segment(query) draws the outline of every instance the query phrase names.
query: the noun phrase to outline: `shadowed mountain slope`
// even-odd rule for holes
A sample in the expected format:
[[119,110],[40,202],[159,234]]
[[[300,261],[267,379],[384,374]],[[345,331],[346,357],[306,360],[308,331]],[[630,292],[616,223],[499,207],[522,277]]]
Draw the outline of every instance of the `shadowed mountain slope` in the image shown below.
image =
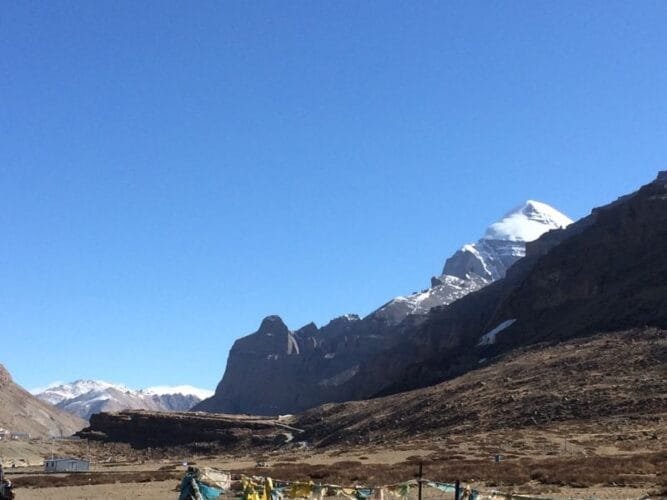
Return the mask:
[[602,334],[555,344],[541,344],[519,349],[461,377],[426,388],[375,399],[319,406],[298,416],[293,425],[307,430],[301,438],[316,446],[346,443],[388,443],[450,435],[462,436],[508,428],[537,428],[559,422],[594,423],[601,428],[635,419],[654,423],[656,431],[660,422],[663,433],[667,414],[667,379],[664,374],[667,363],[667,331],[654,328],[642,328],[619,332]]

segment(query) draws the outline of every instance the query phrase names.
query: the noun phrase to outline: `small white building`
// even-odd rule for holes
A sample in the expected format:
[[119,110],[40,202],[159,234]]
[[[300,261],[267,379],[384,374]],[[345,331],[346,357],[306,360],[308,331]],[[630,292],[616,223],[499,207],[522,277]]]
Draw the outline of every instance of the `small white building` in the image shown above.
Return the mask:
[[11,432],[11,438],[12,440],[21,441],[28,441],[30,438],[30,434],[26,432]]
[[88,472],[90,467],[90,462],[87,460],[72,458],[52,458],[44,460],[44,471],[48,473],[61,472]]

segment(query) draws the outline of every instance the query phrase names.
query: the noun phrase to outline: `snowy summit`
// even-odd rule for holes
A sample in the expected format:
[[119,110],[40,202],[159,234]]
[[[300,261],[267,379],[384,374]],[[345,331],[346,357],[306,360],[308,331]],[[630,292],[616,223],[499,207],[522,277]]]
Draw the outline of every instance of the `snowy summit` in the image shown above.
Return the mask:
[[483,239],[496,240],[530,242],[535,240],[549,230],[563,228],[572,223],[571,219],[549,205],[538,201],[528,200],[523,204],[509,212],[499,221],[488,227]]
[[482,238],[475,243],[464,245],[447,260],[440,276],[432,279],[432,283],[430,288],[406,297],[397,297],[371,314],[396,324],[410,314],[422,315],[428,313],[431,308],[449,304],[505,276],[506,271],[518,260],[524,257],[526,251],[525,244],[535,240],[548,231],[565,227],[572,223],[571,219],[550,205],[537,201],[529,200],[506,214],[501,220],[490,225]]
[[77,380],[71,383],[54,384],[45,389],[32,390],[31,392],[43,400],[55,406],[63,401],[74,399],[80,396],[94,391],[99,392],[112,388],[122,392],[130,391],[129,389],[119,384],[115,384],[100,380]]

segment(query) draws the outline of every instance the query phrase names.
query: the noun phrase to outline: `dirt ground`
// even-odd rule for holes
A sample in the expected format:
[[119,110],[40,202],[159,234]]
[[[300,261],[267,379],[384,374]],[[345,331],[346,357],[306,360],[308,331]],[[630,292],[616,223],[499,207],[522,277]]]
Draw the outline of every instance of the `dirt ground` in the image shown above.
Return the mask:
[[178,499],[178,493],[175,489],[178,483],[174,481],[160,481],[161,482],[92,485],[28,489],[17,490],[17,500],[88,500],[97,499],[120,500],[129,500],[139,498],[149,500]]
[[[146,500],[154,500],[177,499],[179,494],[175,491],[176,482],[171,481],[162,482],[83,486],[52,488],[45,488],[21,491],[16,500],[89,500],[101,498],[111,500],[128,500],[139,498]],[[545,498],[619,500],[645,498],[646,493],[641,490],[630,488],[601,488],[576,489],[564,488],[555,497],[545,496]],[[452,498],[443,494],[437,497],[432,497],[425,495],[425,499],[438,498],[445,500]]]
[[[8,470],[8,477],[14,481],[18,500],[40,499],[67,500],[92,499],[118,500],[123,499],[176,499],[179,482],[185,471],[184,462],[198,467],[207,466],[238,473],[254,474],[285,480],[311,480],[316,483],[345,485],[384,485],[413,479],[421,461],[426,479],[448,482],[458,479],[485,493],[497,492],[534,495],[556,499],[616,499],[663,498],[667,457],[661,443],[650,436],[644,441],[642,428],[636,428],[636,437],[625,432],[626,439],[615,443],[580,426],[580,434],[573,436],[570,428],[555,428],[549,431],[530,431],[491,435],[482,433],[473,440],[476,445],[445,438],[439,442],[404,443],[391,448],[373,446],[344,448],[279,450],[243,455],[187,455],[183,449],[159,454],[156,450],[135,450],[66,443],[70,452],[77,446],[95,459],[90,473],[46,475],[39,467],[18,467]],[[424,500],[448,500],[453,496],[425,488]],[[501,463],[495,463],[495,454],[501,454]],[[34,444],[30,451],[37,452]]]

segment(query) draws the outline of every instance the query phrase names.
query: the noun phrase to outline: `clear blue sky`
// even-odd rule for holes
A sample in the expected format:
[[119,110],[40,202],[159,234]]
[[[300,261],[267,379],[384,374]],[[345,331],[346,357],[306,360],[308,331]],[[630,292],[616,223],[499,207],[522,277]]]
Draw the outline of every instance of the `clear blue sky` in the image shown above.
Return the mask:
[[123,382],[131,386],[186,383],[213,388],[221,377],[232,340],[255,330],[265,315],[280,314],[292,329],[349,312],[365,315],[391,297],[423,288],[457,246],[478,239],[487,225],[527,198],[543,200],[575,218],[651,180],[667,163],[667,2],[276,1],[270,2],[80,2],[2,2],[0,10],[0,360],[26,388],[84,377]]

